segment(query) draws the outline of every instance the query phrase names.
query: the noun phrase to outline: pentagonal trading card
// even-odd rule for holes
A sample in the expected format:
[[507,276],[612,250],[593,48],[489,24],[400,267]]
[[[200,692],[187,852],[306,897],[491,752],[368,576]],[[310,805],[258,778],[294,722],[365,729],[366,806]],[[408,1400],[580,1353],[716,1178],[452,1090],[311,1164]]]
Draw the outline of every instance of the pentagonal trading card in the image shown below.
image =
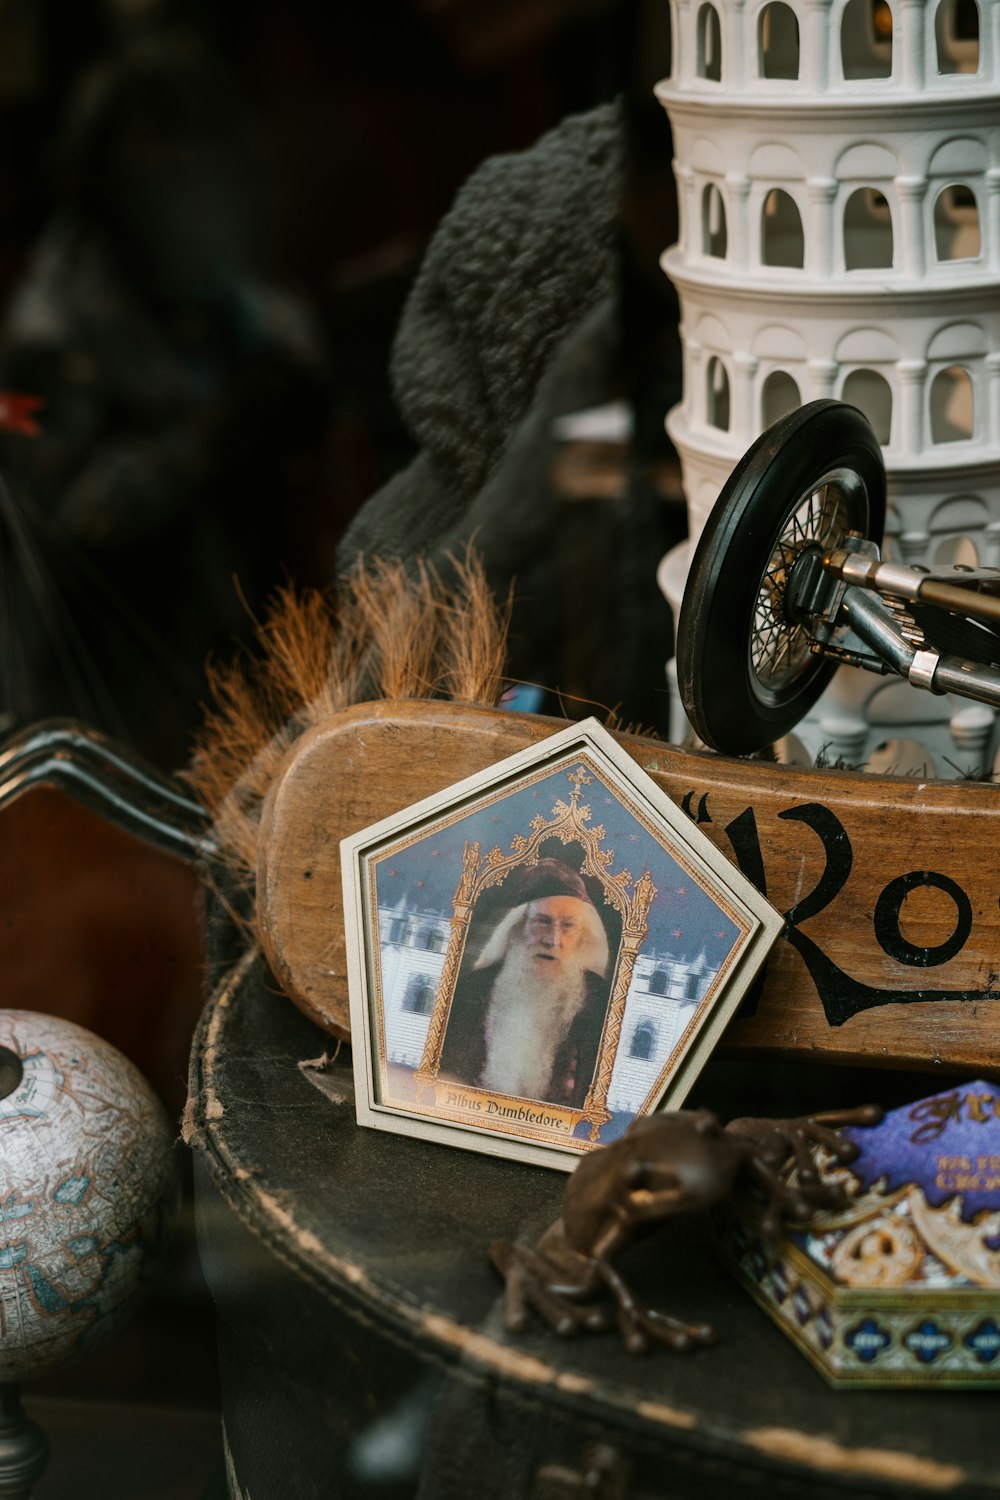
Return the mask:
[[781,929],[781,917],[594,719],[564,731],[343,841],[342,852],[358,1120],[363,1124],[569,1169],[580,1154],[617,1138],[638,1115],[681,1102]]

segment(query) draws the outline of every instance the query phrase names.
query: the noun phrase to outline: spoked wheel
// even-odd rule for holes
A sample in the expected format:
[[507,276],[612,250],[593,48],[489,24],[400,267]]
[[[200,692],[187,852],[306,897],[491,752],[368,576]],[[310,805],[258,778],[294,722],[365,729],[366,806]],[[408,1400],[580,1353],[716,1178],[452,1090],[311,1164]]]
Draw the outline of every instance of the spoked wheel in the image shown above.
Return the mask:
[[678,628],[677,663],[681,695],[691,724],[705,743],[727,754],[749,754],[789,732],[821,694],[836,666],[812,652],[808,625],[794,618],[786,608],[788,581],[794,565],[810,550],[820,555],[838,546],[850,530],[881,542],[885,511],[885,478],[881,451],[867,419],[853,407],[823,399],[804,406],[773,425],[749,449],[728,479],[699,539],[688,579]]

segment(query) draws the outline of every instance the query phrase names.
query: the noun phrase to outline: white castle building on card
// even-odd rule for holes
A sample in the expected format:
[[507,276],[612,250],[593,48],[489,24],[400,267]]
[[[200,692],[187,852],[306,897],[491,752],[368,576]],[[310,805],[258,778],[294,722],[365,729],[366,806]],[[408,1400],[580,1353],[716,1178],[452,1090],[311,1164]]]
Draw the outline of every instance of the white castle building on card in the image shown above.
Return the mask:
[[[643,951],[637,958],[626,1002],[620,1043],[607,1102],[612,1112],[637,1110],[652,1089],[674,1045],[683,1032],[715,972],[702,952],[692,961],[666,953]],[[396,907],[379,907],[379,925],[383,1007],[388,1062],[412,1068],[419,1066],[439,983],[450,933],[450,914],[411,908],[404,899]]]
[[670,954],[644,951],[637,958],[626,1002],[621,1037],[609,1089],[608,1106],[613,1112],[635,1113],[649,1095],[671,1052],[684,1031],[715,972],[702,952],[692,961],[678,958]]
[[[1000,5],[994,0],[670,0],[674,72],[656,90],[672,122],[680,215],[679,241],[662,259],[681,302],[685,397],[666,422],[680,458],[694,540],[741,453],[767,425],[804,402],[831,395],[857,405],[868,417],[883,448],[889,491],[887,553],[907,562],[1000,563]],[[841,673],[799,734],[814,755],[822,742],[850,762],[863,762],[878,740],[906,735],[919,739],[946,775],[944,760],[982,766],[994,749],[994,714],[981,705],[934,697],[854,671]],[[687,543],[663,560],[660,583],[677,614],[691,554]]]
[[411,1067],[419,1066],[442,971],[450,934],[450,916],[441,912],[413,909],[403,897],[395,907],[379,906],[380,967],[388,1062]]

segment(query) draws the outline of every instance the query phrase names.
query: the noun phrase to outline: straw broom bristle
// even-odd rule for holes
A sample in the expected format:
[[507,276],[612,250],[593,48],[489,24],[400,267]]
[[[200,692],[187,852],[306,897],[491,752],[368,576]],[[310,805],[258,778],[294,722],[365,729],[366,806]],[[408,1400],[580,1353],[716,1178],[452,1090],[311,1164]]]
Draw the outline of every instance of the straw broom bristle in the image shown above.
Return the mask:
[[264,688],[272,699],[275,716],[285,720],[295,716],[305,703],[314,704],[317,716],[332,711],[331,674],[337,639],[337,633],[329,603],[320,591],[299,594],[290,586],[280,591],[261,632],[264,655]]
[[498,702],[503,688],[503,676],[513,600],[513,584],[503,604],[498,605],[490,589],[480,562],[470,547],[462,558],[451,560],[457,583],[456,599],[445,607],[443,622],[446,694],[456,701],[493,705]]
[[378,689],[372,696],[390,699],[422,698],[436,695],[441,669],[443,586],[437,573],[421,560],[412,577],[401,562],[375,559],[370,564],[356,568],[345,581],[350,611],[357,620],[358,632],[370,642],[367,666]]
[[246,887],[254,883],[258,826],[264,800],[287,751],[307,729],[355,703],[380,699],[446,698],[494,706],[501,694],[511,602],[497,605],[479,559],[470,549],[460,558],[449,558],[448,585],[432,565],[422,562],[410,573],[401,562],[378,559],[359,565],[342,581],[335,609],[325,594],[281,589],[258,633],[259,653],[209,671],[212,700],[186,777],[196,796],[213,812],[215,836],[226,864]]

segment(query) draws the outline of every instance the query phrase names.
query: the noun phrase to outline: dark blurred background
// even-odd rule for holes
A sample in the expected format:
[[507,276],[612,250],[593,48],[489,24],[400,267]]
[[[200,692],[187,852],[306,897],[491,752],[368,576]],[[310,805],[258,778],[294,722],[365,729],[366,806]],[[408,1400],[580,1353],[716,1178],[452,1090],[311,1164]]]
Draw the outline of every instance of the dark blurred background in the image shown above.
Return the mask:
[[[551,480],[552,505],[563,507],[550,580],[561,628],[536,659],[531,639],[518,642],[518,675],[543,682],[526,706],[583,716],[597,703],[665,731],[663,664],[672,651],[670,616],[654,584],[658,557],[684,534],[683,506],[662,417],[680,392],[675,300],[657,261],[677,232],[669,128],[651,87],[670,67],[666,0],[371,0],[0,0],[0,393],[42,398],[42,406],[0,404],[0,736],[46,715],[72,715],[111,733],[167,771],[186,762],[205,696],[204,664],[251,638],[268,596],[283,579],[324,586],[335,580],[337,543],[361,504],[414,454],[393,400],[388,368],[394,332],[425,247],[464,179],[489,155],[527,148],[564,117],[621,97],[629,152],[621,211],[619,308],[622,363],[615,380],[624,420],[559,442]],[[183,1105],[186,1055],[200,1003],[201,898],[196,875],[47,790],[24,796],[0,815],[0,953],[7,1003],[65,1015],[103,1034],[142,1066],[175,1115]],[[121,1433],[134,1430],[140,1472],[154,1451],[164,1494],[196,1497],[217,1444],[212,1322],[189,1230],[178,1246],[162,1295],[103,1359],[49,1380],[40,1392],[60,1458],[38,1496],[144,1493],[133,1487],[108,1488],[104,1435],[127,1465]]]
[[[0,389],[43,396],[39,437],[16,432],[0,442],[0,708],[14,724],[64,711],[112,732],[167,769],[184,763],[204,693],[203,664],[210,654],[226,657],[283,578],[324,586],[334,579],[336,543],[359,505],[412,455],[394,406],[387,368],[393,333],[424,247],[462,182],[486,156],[527,147],[564,116],[620,96],[626,109],[630,164],[622,212],[622,318],[629,366],[622,395],[640,407],[633,449],[575,454],[573,500],[593,489],[612,503],[573,507],[555,583],[566,596],[564,649],[544,662],[545,687],[602,702],[661,730],[667,721],[661,666],[670,653],[669,616],[652,583],[657,556],[683,527],[681,506],[642,503],[643,568],[594,569],[622,521],[654,460],[668,459],[661,416],[677,395],[676,308],[656,258],[675,235],[669,128],[651,87],[669,68],[668,7],[660,0],[289,0],[73,0],[0,0]],[[615,596],[639,590],[647,606],[645,627],[614,651]],[[516,666],[532,677],[532,651],[522,643]]]

